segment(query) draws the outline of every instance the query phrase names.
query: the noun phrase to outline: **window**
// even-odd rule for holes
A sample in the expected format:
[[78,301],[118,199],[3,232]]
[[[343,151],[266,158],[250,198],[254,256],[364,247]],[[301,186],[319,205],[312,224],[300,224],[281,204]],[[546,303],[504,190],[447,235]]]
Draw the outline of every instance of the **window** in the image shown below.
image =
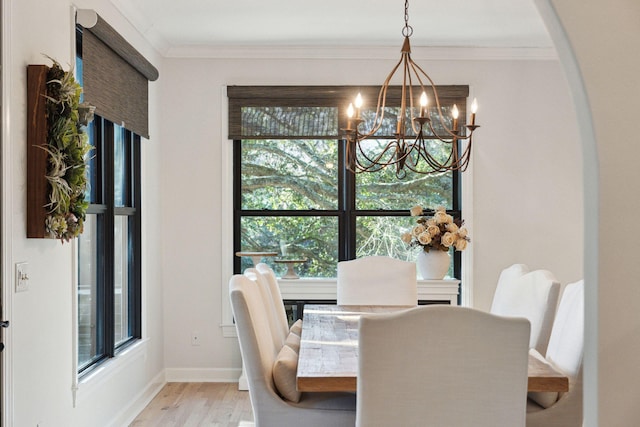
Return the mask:
[[[87,128],[90,143],[94,146],[88,168],[89,182],[84,199],[89,203],[84,230],[78,241],[78,372],[83,373],[114,355],[128,344],[141,337],[141,290],[140,165],[140,136],[97,115],[94,120]],[[76,72],[82,85],[82,51],[79,47],[76,64]],[[78,38],[81,45],[81,33]]]
[[[345,141],[340,138],[340,129],[346,127],[346,108],[353,95],[359,91],[375,106],[378,87],[240,87],[228,87],[229,105],[229,133],[234,145],[234,251],[275,251],[285,256],[306,257],[309,261],[295,268],[303,277],[335,277],[337,261],[370,255],[389,255],[400,259],[415,260],[415,252],[406,247],[399,237],[414,225],[414,219],[409,216],[409,209],[415,205],[434,208],[443,205],[454,217],[461,218],[459,174],[450,172],[438,175],[422,175],[409,173],[405,179],[399,181],[391,168],[375,173],[354,174],[349,171],[345,153]],[[461,117],[465,117],[464,110],[469,88],[465,86],[447,86],[437,89],[445,114],[455,104],[462,106]],[[382,128],[377,138],[368,142],[371,149],[387,142],[392,136],[398,110],[392,103],[399,102],[399,94],[389,93],[387,110],[388,125]],[[251,266],[251,259],[235,257],[234,271],[238,273]],[[460,255],[455,253],[450,276],[460,277]],[[374,111],[364,110],[363,117],[372,119]]]
[[78,367],[80,372],[115,354],[120,347],[141,336],[140,313],[140,218],[139,203],[140,137],[121,127],[97,116],[89,128],[89,135],[95,148],[89,168],[90,184],[85,197],[89,202],[84,233],[78,238],[78,341]]

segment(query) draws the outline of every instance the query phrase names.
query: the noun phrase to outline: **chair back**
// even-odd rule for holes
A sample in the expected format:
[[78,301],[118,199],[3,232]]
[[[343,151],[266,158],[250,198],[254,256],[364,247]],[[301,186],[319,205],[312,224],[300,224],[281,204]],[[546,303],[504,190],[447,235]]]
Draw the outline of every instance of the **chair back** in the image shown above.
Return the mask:
[[584,282],[581,281],[566,285],[556,314],[546,354],[546,359],[558,368],[572,377],[577,376],[582,363],[584,344]]
[[536,348],[541,354],[545,354],[552,328],[556,310],[560,288],[560,284],[550,271],[543,270],[536,270],[517,277],[511,274],[509,280],[503,280],[497,289],[492,306],[491,313],[503,316],[518,317],[525,317],[531,322],[530,348]]
[[288,332],[288,330],[282,330],[277,311],[272,298],[268,279],[264,276],[255,268],[249,268],[245,270],[244,275],[252,281],[259,290],[261,300],[267,317],[267,321],[270,329],[270,335],[274,343],[274,346],[279,349],[284,345]]
[[582,364],[584,344],[584,281],[580,281],[566,285],[557,310],[545,359],[555,368],[569,376],[569,391],[564,393],[529,393],[529,403],[527,409],[527,427],[581,427],[583,419],[583,391]]
[[503,308],[508,306],[512,297],[512,292],[513,282],[530,271],[527,265],[523,264],[514,264],[502,270],[499,276],[492,303],[490,313],[499,313]]
[[260,263],[256,265],[257,271],[261,273],[266,278],[270,291],[270,295],[272,299],[276,317],[282,334],[286,337],[289,332],[289,327],[288,320],[282,297],[276,276],[273,270],[266,263]]
[[399,425],[408,426],[424,425],[465,427],[470,426],[524,426],[527,385],[529,322],[522,318],[507,318],[468,308],[445,306],[424,306],[390,314],[362,315],[359,324],[359,359],[356,425],[362,427]]
[[252,404],[255,408],[257,403],[271,395],[272,398],[278,398],[273,381],[272,370],[275,359],[280,348],[274,345],[266,307],[263,302],[263,296],[256,282],[243,275],[238,274],[232,277],[229,284],[230,298],[242,356],[244,362]]
[[417,305],[417,276],[415,263],[396,259],[385,256],[371,256],[352,260],[339,262],[337,269],[337,304],[344,305]]

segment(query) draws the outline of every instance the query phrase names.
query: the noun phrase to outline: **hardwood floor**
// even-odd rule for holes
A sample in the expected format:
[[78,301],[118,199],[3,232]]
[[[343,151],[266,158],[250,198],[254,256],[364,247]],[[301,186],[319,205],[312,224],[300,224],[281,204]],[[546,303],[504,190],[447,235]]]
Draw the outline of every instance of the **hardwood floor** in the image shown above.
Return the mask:
[[129,427],[179,427],[194,426],[239,427],[250,427],[254,426],[249,394],[247,391],[239,391],[236,383],[168,383],[137,417]]

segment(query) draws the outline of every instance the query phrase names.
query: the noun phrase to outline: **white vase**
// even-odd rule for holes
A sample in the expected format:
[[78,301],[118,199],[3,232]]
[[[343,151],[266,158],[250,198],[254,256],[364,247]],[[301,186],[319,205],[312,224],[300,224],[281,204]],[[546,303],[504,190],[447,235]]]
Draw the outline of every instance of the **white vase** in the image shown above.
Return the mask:
[[422,250],[418,253],[416,261],[417,268],[421,276],[425,280],[442,280],[449,270],[450,260],[449,252],[435,249],[431,249],[429,252]]

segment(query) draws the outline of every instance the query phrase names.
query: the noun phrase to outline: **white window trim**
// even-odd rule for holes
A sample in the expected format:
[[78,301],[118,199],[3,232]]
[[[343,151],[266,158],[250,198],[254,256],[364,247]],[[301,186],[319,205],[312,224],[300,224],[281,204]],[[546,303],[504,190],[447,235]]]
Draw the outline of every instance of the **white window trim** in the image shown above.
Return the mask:
[[101,386],[114,377],[123,369],[132,364],[142,357],[147,358],[148,338],[143,338],[130,345],[113,357],[101,363],[85,375],[78,375],[78,261],[78,246],[77,239],[72,239],[72,309],[74,314],[72,317],[72,383],[72,400],[74,409],[81,402],[86,401],[92,394],[101,389]]
[[[220,275],[222,308],[220,325],[224,337],[237,337],[228,292],[228,283],[233,274],[233,259],[227,255],[233,246],[233,141],[228,139],[228,109],[227,86],[223,84],[221,88],[220,147],[220,156],[221,160],[220,175],[221,188],[220,189],[222,210],[221,215],[221,237],[220,242],[221,264]],[[463,220],[473,237],[473,161],[471,161],[461,179],[462,203],[464,210]],[[462,261],[461,278],[463,287],[461,305],[469,307],[473,306],[473,245],[469,245],[467,249],[462,252]],[[468,99],[474,99],[470,92]]]

